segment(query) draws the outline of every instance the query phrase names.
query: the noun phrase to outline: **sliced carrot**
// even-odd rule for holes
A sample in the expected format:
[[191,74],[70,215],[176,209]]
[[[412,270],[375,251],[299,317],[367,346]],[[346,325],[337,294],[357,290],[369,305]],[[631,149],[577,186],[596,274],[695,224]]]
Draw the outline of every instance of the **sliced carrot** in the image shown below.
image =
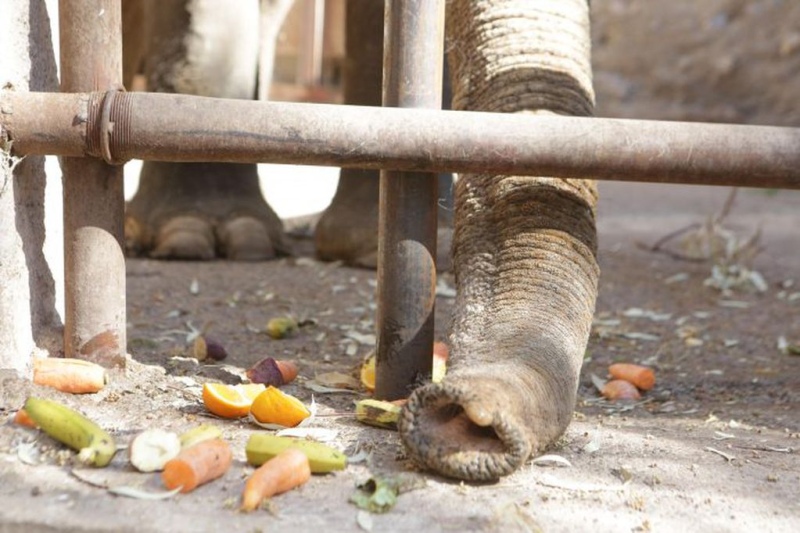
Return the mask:
[[184,493],[189,492],[198,486],[222,476],[230,467],[232,463],[232,452],[228,443],[222,439],[208,439],[180,451],[179,455],[167,462],[162,473],[162,482],[167,489],[172,490],[182,486],[180,492]]
[[107,382],[107,374],[104,367],[88,361],[71,358],[36,358],[33,362],[33,379],[34,383],[51,387],[64,392],[79,394],[99,392]]
[[609,373],[613,378],[627,381],[643,391],[651,390],[655,384],[655,375],[652,369],[643,366],[630,363],[617,363],[609,366]]
[[241,511],[251,511],[256,509],[264,499],[293,489],[307,482],[312,477],[308,458],[305,453],[295,448],[288,448],[263,464],[250,476],[245,485],[242,496]]
[[32,428],[37,428],[38,426],[23,408],[20,408],[15,414],[13,420],[14,423],[20,425]]
[[601,394],[606,398],[610,400],[637,400],[641,398],[641,396],[637,388],[629,382],[624,380],[612,380],[607,382],[601,391]]

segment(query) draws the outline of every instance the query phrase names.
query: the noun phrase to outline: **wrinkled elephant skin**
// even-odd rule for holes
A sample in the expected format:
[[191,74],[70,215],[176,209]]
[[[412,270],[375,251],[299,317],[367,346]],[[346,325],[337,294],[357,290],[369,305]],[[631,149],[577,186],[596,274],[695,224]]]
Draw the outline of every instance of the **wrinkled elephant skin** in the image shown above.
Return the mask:
[[[575,403],[579,372],[587,343],[596,296],[598,274],[594,212],[597,191],[592,181],[524,177],[463,175],[456,185],[454,252],[457,297],[451,334],[451,367],[442,383],[425,385],[412,393],[399,423],[400,433],[411,457],[423,465],[446,476],[475,481],[491,480],[510,473],[557,440],[569,423]],[[588,6],[586,0],[457,0],[447,3],[448,51],[454,91],[453,108],[502,112],[546,112],[574,115],[590,115],[594,106],[590,67]]]

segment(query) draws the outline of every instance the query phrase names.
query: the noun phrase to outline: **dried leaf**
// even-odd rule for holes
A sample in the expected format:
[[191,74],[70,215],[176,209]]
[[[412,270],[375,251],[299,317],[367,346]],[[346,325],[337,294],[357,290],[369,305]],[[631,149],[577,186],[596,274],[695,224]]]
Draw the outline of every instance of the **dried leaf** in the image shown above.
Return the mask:
[[705,447],[705,450],[713,453],[718,455],[722,457],[728,462],[735,460],[735,456],[726,453],[711,447]]
[[318,384],[333,389],[342,389],[357,390],[361,388],[361,384],[358,379],[350,375],[334,371],[316,375],[314,381]]
[[552,454],[548,455],[545,455],[535,458],[532,462],[533,465],[545,467],[549,466],[562,467],[572,467],[572,464],[566,459],[557,455]]
[[602,391],[606,384],[606,380],[603,379],[599,377],[595,374],[591,374],[590,378],[591,378],[592,383],[594,386],[598,391],[598,392],[602,392]]
[[276,432],[276,436],[281,436],[308,439],[311,439],[321,443],[331,442],[337,438],[339,432],[336,430],[326,428],[314,427],[305,427],[299,426],[292,428],[287,428]]
[[149,500],[151,501],[169,499],[179,493],[183,487],[181,486],[169,491],[161,491],[157,492],[147,491],[135,487],[125,486],[120,486],[116,487],[110,487],[106,490],[111,493],[120,496],[128,497],[141,500]]
[[647,333],[639,332],[629,332],[621,334],[624,337],[632,340],[655,341],[661,340],[659,336]]
[[376,343],[376,336],[373,334],[364,334],[354,330],[350,330],[345,333],[345,337],[349,338],[354,340],[360,344],[370,346],[374,346]]
[[304,386],[313,392],[321,394],[341,393],[358,394],[362,394],[358,391],[349,389],[337,388],[328,387],[318,383],[313,380],[305,382]]
[[356,522],[359,527],[363,530],[368,532],[373,530],[374,523],[372,515],[368,511],[364,510],[359,510],[356,516]]
[[405,475],[398,475],[394,476],[375,476],[358,485],[355,493],[350,497],[350,501],[360,508],[373,513],[384,513],[389,511],[396,503],[398,495],[426,486],[425,479],[417,476]]

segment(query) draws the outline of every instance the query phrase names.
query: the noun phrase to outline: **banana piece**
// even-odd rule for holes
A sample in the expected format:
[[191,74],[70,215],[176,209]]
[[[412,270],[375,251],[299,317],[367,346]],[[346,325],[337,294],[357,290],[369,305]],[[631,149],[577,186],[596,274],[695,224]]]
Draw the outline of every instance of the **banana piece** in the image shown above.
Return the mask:
[[202,441],[211,439],[222,438],[222,430],[218,427],[211,424],[201,424],[183,433],[179,436],[181,449],[187,448]]
[[402,407],[390,402],[371,399],[364,399],[356,402],[356,419],[362,423],[387,429],[397,429],[397,423]]
[[287,448],[295,448],[305,453],[309,460],[310,468],[312,473],[326,473],[336,470],[342,470],[346,467],[347,458],[344,454],[335,449],[323,444],[307,440],[288,437],[282,437],[264,433],[255,433],[250,436],[246,446],[246,456],[249,463],[256,466],[261,465]]
[[90,420],[79,413],[59,403],[46,399],[30,397],[26,400],[24,408],[30,417],[43,431],[56,440],[74,449],[79,451],[78,458],[84,464],[100,467],[108,465],[117,451],[116,444],[112,436]]

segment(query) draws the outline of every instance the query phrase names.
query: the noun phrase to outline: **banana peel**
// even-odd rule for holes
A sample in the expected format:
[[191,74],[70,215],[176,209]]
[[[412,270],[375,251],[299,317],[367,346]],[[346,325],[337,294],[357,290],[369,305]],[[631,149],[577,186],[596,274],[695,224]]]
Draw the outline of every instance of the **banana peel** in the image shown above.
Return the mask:
[[95,423],[76,411],[55,401],[30,396],[25,402],[24,409],[32,420],[47,434],[54,439],[78,451],[78,460],[84,464],[99,467],[108,466],[118,449],[112,436]]
[[401,406],[391,402],[372,399],[364,399],[356,402],[356,417],[358,421],[365,424],[382,428],[396,430],[401,410]]

